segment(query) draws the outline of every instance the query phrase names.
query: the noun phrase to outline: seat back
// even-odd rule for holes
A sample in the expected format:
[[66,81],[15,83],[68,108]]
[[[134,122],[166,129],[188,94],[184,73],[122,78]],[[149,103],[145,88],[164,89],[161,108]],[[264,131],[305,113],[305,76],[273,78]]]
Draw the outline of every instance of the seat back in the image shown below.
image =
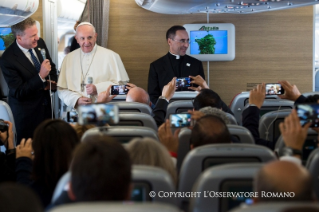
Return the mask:
[[123,202],[81,202],[77,203],[69,204],[62,205],[54,208],[49,212],[89,212],[87,211],[94,212],[148,212],[180,212],[180,210],[176,207],[168,204],[160,203],[143,203]]
[[[302,94],[303,96],[307,97],[311,95],[319,95],[319,91],[315,91],[311,92],[307,92]],[[318,75],[319,76],[316,72],[316,77]]]
[[141,126],[148,127],[157,131],[157,127],[156,123],[154,119],[151,115],[144,113],[120,113],[119,116],[119,123],[111,126]]
[[231,114],[226,112],[227,113],[225,113],[230,122],[230,124],[234,125],[238,125],[236,118]]
[[265,114],[272,111],[275,111],[289,109],[293,109],[294,107],[294,102],[289,100],[275,99],[265,99],[265,100],[260,110],[260,115],[261,117]]
[[179,101],[175,101],[168,104],[166,115],[166,119],[168,119],[171,113],[172,114],[185,113],[189,110],[192,110],[193,108],[193,104],[192,100],[177,100]]
[[198,94],[198,92],[194,91],[196,92],[190,91],[177,91],[179,92],[175,92],[173,96],[170,100],[170,102],[178,101],[183,100],[193,100]]
[[286,109],[282,110],[269,112],[265,114],[260,118],[259,125],[259,130],[260,138],[271,141],[275,141],[280,135],[279,124],[284,121],[284,118],[288,116],[291,112],[291,109]]
[[111,126],[109,127],[99,127],[93,128],[88,130],[83,134],[82,139],[98,134],[105,134],[115,138],[118,140],[122,143],[126,143],[130,141],[132,139],[136,137],[149,137],[158,140],[157,132],[153,129],[147,127],[135,126]]
[[59,197],[62,193],[63,191],[67,191],[69,189],[68,184],[70,182],[71,176],[71,172],[69,171],[65,173],[59,180],[54,190],[54,192],[52,196],[51,203],[54,203]]
[[317,197],[319,197],[319,162],[319,149],[314,149],[316,150],[312,151],[307,160],[306,164],[306,168],[308,169],[312,176],[314,190],[315,192]]
[[192,189],[193,192],[201,192],[202,195],[196,198],[190,198],[190,211],[194,211],[209,212],[213,211],[218,212],[226,212],[235,207],[241,203],[240,199],[245,203],[245,198],[233,198],[229,197],[217,198],[211,198],[209,197],[216,194],[211,192],[232,192],[236,193],[243,192],[253,192],[253,179],[256,174],[260,169],[263,165],[260,163],[242,163],[238,164],[232,164],[220,165],[206,169],[203,173],[201,173]]
[[254,144],[255,142],[253,137],[250,131],[246,128],[242,126],[236,125],[227,125],[229,131],[231,135],[232,135],[238,138],[238,139],[241,143]]
[[[270,161],[276,159],[276,155],[269,149],[265,147],[252,144],[214,144],[210,145],[206,145],[199,147],[195,148],[188,153],[182,164],[180,172],[180,178],[178,190],[181,192],[189,192],[197,178],[203,170],[209,167],[222,164],[228,163],[259,162],[261,163]],[[185,210],[188,207],[189,199],[190,198],[184,197],[178,199],[180,207]]]
[[153,114],[152,113],[152,110],[150,106],[137,102],[126,102],[125,100],[123,101],[116,101],[108,103],[109,104],[115,104],[119,107],[119,111],[120,113],[125,112],[132,112],[145,113],[149,115]]
[[[302,152],[303,152],[302,160],[303,164],[306,164],[306,162],[310,155],[313,150],[317,149],[317,132],[309,128],[306,140],[303,146]],[[278,155],[279,156],[283,156],[283,149],[285,146],[284,140],[283,140],[282,136],[280,136],[277,141],[275,147],[275,151]]]
[[[1,101],[0,99],[0,119],[7,120],[5,121],[10,121],[13,125],[14,141],[16,145],[16,130],[14,118],[10,107],[5,101]],[[3,147],[1,147],[1,151],[3,151],[6,149]]]
[[[178,137],[179,141],[179,143],[177,155],[177,170],[180,170],[182,164],[185,157],[190,150],[190,144],[191,130],[187,128],[182,128],[180,132]],[[254,144],[255,143],[254,139],[249,130],[244,127],[236,125],[227,125],[230,134],[238,138],[238,140],[242,143],[250,144]]]
[[[134,187],[132,193],[133,195],[132,200],[145,201],[159,202],[171,204],[175,206],[177,205],[177,199],[173,196],[171,197],[165,196],[164,192],[175,192],[176,190],[172,179],[168,172],[161,168],[149,166],[139,165],[133,165],[132,172],[132,179]],[[151,191],[155,192],[154,197],[150,197],[150,193]]]

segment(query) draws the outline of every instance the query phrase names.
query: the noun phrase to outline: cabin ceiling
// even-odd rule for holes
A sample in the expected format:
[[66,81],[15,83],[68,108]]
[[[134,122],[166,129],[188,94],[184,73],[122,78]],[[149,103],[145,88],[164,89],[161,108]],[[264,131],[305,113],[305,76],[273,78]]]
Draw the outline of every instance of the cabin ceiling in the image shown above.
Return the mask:
[[247,14],[270,11],[287,9],[318,4],[319,0],[135,0],[136,4],[147,10],[158,13],[167,14],[182,14],[203,13],[207,13],[207,12],[215,14],[222,13],[243,14]]

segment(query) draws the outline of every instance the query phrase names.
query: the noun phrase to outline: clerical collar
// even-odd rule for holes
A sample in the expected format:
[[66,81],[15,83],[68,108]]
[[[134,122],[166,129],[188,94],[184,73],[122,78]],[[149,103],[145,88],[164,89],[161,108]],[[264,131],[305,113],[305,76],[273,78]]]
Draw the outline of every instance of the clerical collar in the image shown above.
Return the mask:
[[170,54],[174,56],[176,56],[174,57],[178,60],[182,57],[179,55],[174,54],[169,51]]

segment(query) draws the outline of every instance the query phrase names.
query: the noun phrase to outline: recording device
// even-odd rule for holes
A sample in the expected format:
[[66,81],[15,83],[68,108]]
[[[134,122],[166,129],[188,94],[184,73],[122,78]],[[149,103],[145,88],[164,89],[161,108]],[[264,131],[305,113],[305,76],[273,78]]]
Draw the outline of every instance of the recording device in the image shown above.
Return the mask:
[[129,89],[127,89],[127,85],[112,85],[111,90],[111,95],[126,95],[128,93]]
[[67,122],[71,123],[78,122],[78,114],[76,110],[75,109],[71,109],[73,110],[67,112]]
[[319,127],[319,104],[299,104],[295,106],[299,119],[300,117],[300,122],[303,127],[306,123],[312,122],[310,123],[312,123],[310,127]]
[[266,86],[266,95],[280,95],[284,94],[284,88],[280,85],[282,84],[276,83],[267,83]]
[[47,59],[46,58],[46,53],[45,49],[42,49],[40,50],[43,60]]
[[[87,84],[92,84],[93,82],[93,77],[88,76],[87,79]],[[88,95],[88,98],[92,97],[90,96],[92,95]]]
[[80,125],[93,124],[97,125],[98,126],[102,126],[108,123],[109,124],[117,124],[119,120],[119,110],[117,105],[107,104],[91,104],[87,105],[80,105],[78,108],[78,122]]
[[176,78],[176,86],[179,90],[180,89],[186,88],[191,86],[191,79],[188,77],[183,77],[181,78]]
[[191,126],[191,114],[185,113],[181,114],[171,114],[169,118],[171,127],[174,128],[178,128],[187,127]]
[[8,131],[8,125],[3,121],[5,120],[0,119],[0,130],[1,132],[5,132]]

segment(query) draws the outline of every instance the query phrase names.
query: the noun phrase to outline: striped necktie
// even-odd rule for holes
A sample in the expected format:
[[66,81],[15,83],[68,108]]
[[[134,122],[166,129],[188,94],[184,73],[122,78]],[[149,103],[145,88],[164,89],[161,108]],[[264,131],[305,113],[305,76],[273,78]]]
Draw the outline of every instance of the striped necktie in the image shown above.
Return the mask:
[[27,50],[30,52],[31,56],[31,58],[36,69],[39,74],[40,68],[41,66],[39,62],[33,53],[32,49]]

